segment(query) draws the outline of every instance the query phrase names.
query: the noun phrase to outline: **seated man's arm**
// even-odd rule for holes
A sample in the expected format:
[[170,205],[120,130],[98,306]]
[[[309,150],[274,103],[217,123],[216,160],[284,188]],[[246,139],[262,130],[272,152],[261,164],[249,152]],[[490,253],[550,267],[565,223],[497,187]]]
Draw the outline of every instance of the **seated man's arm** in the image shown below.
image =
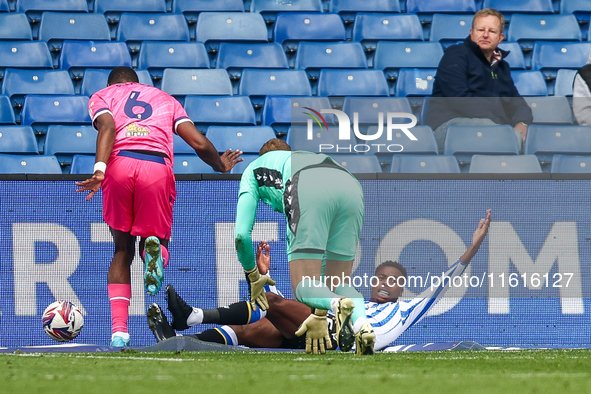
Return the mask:
[[574,81],[573,90],[573,111],[578,124],[583,125],[591,126],[591,90],[580,74],[577,74]]

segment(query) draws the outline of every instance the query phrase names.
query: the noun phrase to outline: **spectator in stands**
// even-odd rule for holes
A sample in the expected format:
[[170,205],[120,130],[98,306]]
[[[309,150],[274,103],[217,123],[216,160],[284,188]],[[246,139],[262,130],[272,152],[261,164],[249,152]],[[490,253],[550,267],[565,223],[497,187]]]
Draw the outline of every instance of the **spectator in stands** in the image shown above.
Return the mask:
[[138,77],[131,67],[117,67],[109,75],[108,86],[90,97],[89,110],[94,126],[98,131],[96,155],[93,178],[75,184],[80,187],[77,192],[88,191],[87,201],[103,186],[103,216],[111,231],[115,245],[114,257],[111,262],[107,278],[112,317],[112,346],[120,347],[129,346],[130,340],[127,325],[131,293],[130,267],[135,255],[135,237],[140,236],[140,255],[145,262],[144,284],[148,294],[155,295],[160,289],[168,259],[167,247],[171,233],[173,206],[176,194],[173,170],[173,133],[178,134],[194,149],[198,155],[216,171],[227,172],[237,163],[242,152],[229,150],[220,156],[213,144],[197,130],[179,102],[165,92],[150,86],[139,84]]
[[505,24],[503,15],[495,9],[490,8],[479,11],[475,14],[469,36],[462,43],[451,46],[446,50],[439,64],[435,79],[428,117],[428,123],[433,128],[440,150],[442,150],[449,125],[484,125],[509,124],[513,126],[520,149],[526,137],[528,125],[533,119],[531,109],[520,95],[511,77],[509,64],[503,59],[510,53],[497,47],[504,38],[503,32]]
[[578,124],[583,125],[591,126],[591,53],[586,65],[579,69],[575,77],[573,87],[573,111]]

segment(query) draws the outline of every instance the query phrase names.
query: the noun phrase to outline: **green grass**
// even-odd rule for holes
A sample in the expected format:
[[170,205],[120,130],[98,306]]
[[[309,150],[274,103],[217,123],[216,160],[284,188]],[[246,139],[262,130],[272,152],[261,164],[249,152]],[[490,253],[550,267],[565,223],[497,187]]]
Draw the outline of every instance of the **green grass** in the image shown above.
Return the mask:
[[275,393],[296,392],[315,393],[344,392],[367,393],[398,393],[534,393],[591,392],[591,350],[528,350],[524,351],[472,351],[378,354],[372,357],[357,357],[353,355],[334,352],[321,356],[308,355],[304,353],[274,353],[164,352],[148,353],[128,352],[112,354],[99,353],[41,354],[0,354],[0,391],[4,393],[66,393],[80,394],[103,393],[149,394],[164,393]]

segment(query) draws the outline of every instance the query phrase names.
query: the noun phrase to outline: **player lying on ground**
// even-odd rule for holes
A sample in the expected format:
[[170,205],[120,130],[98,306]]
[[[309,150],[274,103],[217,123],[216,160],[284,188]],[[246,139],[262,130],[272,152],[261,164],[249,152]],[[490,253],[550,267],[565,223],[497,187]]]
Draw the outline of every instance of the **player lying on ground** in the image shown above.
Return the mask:
[[[172,324],[168,323],[165,315],[157,304],[152,304],[148,310],[148,320],[150,327],[158,341],[178,335],[174,330],[181,331],[193,326],[204,323],[224,325],[192,336],[201,340],[231,345],[242,345],[254,348],[305,348],[305,339],[295,335],[296,330],[309,315],[309,307],[297,301],[286,299],[275,293],[272,287],[266,293],[270,308],[266,312],[258,308],[254,311],[249,302],[239,302],[226,307],[211,309],[192,308],[178,295],[173,287],[169,285],[166,290],[168,308],[173,317]],[[396,262],[386,261],[376,268],[375,275],[379,280],[378,286],[372,288],[371,299],[365,303],[365,312],[376,334],[375,350],[380,350],[390,345],[407,329],[421,320],[426,314],[443,296],[449,288],[450,280],[435,287],[430,287],[417,297],[407,301],[398,300],[404,289],[397,285],[399,277],[406,277],[406,269]],[[491,210],[487,210],[485,219],[481,219],[476,230],[473,234],[471,245],[458,261],[446,271],[445,275],[450,277],[461,276],[469,263],[478,250],[488,231],[491,218]],[[269,247],[265,242],[260,242],[257,253],[257,265],[261,273],[267,273],[270,264]],[[332,338],[332,349],[336,348],[334,315],[329,315],[327,319]]]

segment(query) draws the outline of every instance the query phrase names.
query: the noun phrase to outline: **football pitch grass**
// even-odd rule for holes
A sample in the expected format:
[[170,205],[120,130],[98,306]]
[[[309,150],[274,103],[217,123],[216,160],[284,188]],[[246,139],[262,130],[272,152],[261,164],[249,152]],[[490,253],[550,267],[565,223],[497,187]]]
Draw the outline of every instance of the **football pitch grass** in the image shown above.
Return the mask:
[[320,356],[310,355],[300,352],[164,352],[144,353],[130,351],[118,353],[91,353],[0,354],[0,391],[4,393],[124,393],[128,394],[181,393],[240,393],[295,392],[316,393],[370,393],[385,389],[392,393],[548,393],[567,392],[580,393],[591,392],[591,350],[522,350],[518,351],[465,351],[393,353],[362,357],[335,352]]

